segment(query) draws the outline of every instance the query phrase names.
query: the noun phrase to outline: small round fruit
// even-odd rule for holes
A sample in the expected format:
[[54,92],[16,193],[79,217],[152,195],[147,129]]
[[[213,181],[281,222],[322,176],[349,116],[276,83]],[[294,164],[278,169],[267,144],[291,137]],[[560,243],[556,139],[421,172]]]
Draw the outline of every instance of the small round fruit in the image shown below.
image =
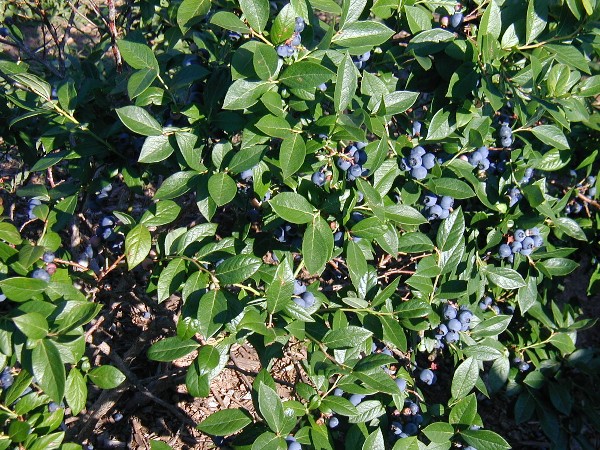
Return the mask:
[[332,416],[329,420],[328,427],[334,429],[332,428],[336,428],[339,424],[339,420],[336,416]]
[[457,319],[454,318],[449,320],[446,325],[450,331],[460,331],[462,327],[462,326],[461,322]]
[[428,219],[430,220],[434,220],[439,218],[443,211],[442,207],[439,205],[433,205],[429,210],[429,215]]
[[35,279],[39,279],[49,283],[50,279],[50,275],[46,270],[39,268],[41,269],[37,269],[32,273],[31,277]]
[[293,290],[294,295],[300,295],[306,292],[306,286],[299,280],[295,280],[294,283],[294,292]]
[[452,197],[448,196],[443,196],[440,201],[440,206],[444,209],[449,209],[453,206],[454,202],[454,200]]
[[444,307],[443,312],[445,319],[452,319],[456,318],[457,314],[457,310],[454,306],[450,304],[446,304]]
[[512,136],[512,132],[511,128],[506,125],[502,125],[499,131],[499,136],[501,139],[508,138]]
[[511,247],[507,244],[501,244],[499,248],[499,256],[503,258],[507,258],[508,257],[512,254]]
[[522,242],[526,237],[526,234],[524,230],[520,229],[519,229],[514,232],[514,240],[518,242]]
[[42,258],[45,263],[51,263],[53,262],[55,258],[55,254],[53,252],[49,251],[48,251],[43,254]]
[[289,449],[287,450],[302,450],[302,448],[301,444],[296,441],[289,443],[287,448]]
[[348,170],[352,165],[352,163],[348,160],[341,158],[339,158],[336,162],[336,166],[343,171],[348,171]]
[[427,175],[427,170],[426,168],[422,166],[417,166],[419,167],[413,167],[411,170],[411,176],[416,179],[419,180],[424,179]]
[[405,380],[402,378],[396,378],[395,381],[396,384],[401,391],[403,391],[405,390],[407,385],[406,380]]
[[428,207],[430,207],[436,204],[437,202],[437,197],[434,195],[425,195],[423,199],[423,204]]
[[371,56],[371,51],[367,51],[367,52],[363,54],[358,56],[357,59],[360,61],[365,62],[369,60]]
[[296,17],[295,23],[295,27],[294,31],[297,33],[301,33],[304,30],[305,26],[305,22],[303,18],[301,17]]
[[530,365],[527,362],[523,361],[520,363],[519,363],[518,367],[520,371],[524,372],[528,370],[529,370]]
[[362,401],[365,397],[365,395],[359,394],[354,394],[349,397],[349,399],[350,403],[355,406],[356,406],[362,402]]
[[451,344],[449,343],[454,343],[459,341],[459,335],[457,331],[449,331],[444,338],[446,342],[446,343]]
[[312,307],[315,303],[315,298],[313,293],[308,291],[307,291],[300,295],[305,304],[305,307],[308,308]]
[[430,153],[427,153],[422,156],[422,164],[427,170],[432,169],[435,165],[436,160],[435,155],[434,155]]
[[303,298],[299,297],[295,297],[291,300],[299,306],[304,307],[302,308],[307,308],[306,304]]
[[410,156],[419,156],[421,157],[425,155],[426,153],[425,149],[421,146],[417,146],[410,150]]
[[324,185],[326,180],[326,175],[322,172],[318,171],[312,174],[311,180],[314,184],[320,187]]
[[333,393],[333,395],[339,397],[343,396],[344,392],[342,389],[338,388],[336,388]]
[[433,383],[434,377],[434,373],[429,369],[424,369],[419,375],[420,380],[427,384],[427,385],[431,385]]
[[362,174],[362,167],[358,164],[354,164],[349,168],[348,173],[354,177],[360,177]]

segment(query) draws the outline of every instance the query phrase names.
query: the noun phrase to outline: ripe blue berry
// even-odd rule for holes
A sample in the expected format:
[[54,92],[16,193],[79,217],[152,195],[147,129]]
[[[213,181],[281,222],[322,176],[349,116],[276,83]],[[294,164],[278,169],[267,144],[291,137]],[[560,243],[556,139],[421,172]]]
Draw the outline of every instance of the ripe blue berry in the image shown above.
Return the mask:
[[423,199],[423,204],[428,207],[430,207],[436,204],[437,202],[437,197],[434,195],[425,195]]
[[442,207],[439,205],[433,205],[433,206],[429,208],[429,213],[428,220],[435,220],[439,218],[443,211]]
[[524,238],[521,244],[522,244],[522,249],[528,250],[532,250],[534,247],[534,242],[532,238],[531,237],[527,237],[525,238]]
[[440,206],[444,209],[449,209],[453,206],[454,202],[454,200],[452,197],[448,196],[443,196],[440,201]]
[[348,172],[349,172],[349,174],[356,178],[362,175],[362,168],[359,164],[355,164],[351,166]]
[[297,47],[301,45],[301,38],[300,34],[295,34],[290,43],[291,46]]
[[410,422],[406,424],[405,423],[404,432],[410,436],[414,435],[418,433],[418,426],[415,424],[411,422]]
[[422,156],[422,164],[427,170],[432,169],[435,165],[436,160],[435,155],[431,154],[432,153],[427,153]]
[[422,166],[422,157],[418,155],[414,154],[416,155],[411,155],[408,160],[408,163],[410,167],[418,167]]
[[467,325],[470,324],[473,315],[470,311],[466,310],[459,313],[461,314],[458,315],[458,319],[460,323],[464,325],[467,324]]
[[45,270],[40,268],[41,269],[37,269],[32,273],[31,277],[35,279],[39,279],[48,282],[50,281],[50,277],[49,273]]
[[502,139],[506,138],[510,138],[512,135],[512,131],[509,126],[505,125],[502,125],[499,131],[499,137]]
[[299,280],[295,280],[294,283],[294,292],[293,290],[294,295],[300,295],[306,292],[306,286]]
[[450,17],[450,23],[453,28],[455,28],[459,27],[463,20],[463,15],[461,12],[457,12]]
[[544,243],[542,236],[536,235],[532,237],[534,243],[534,247],[539,248],[537,247],[541,247]]
[[489,147],[483,146],[477,149],[477,152],[481,154],[482,158],[488,158],[489,154],[489,149],[487,148]]
[[525,231],[521,229],[519,229],[514,232],[514,240],[518,242],[521,242],[525,239],[526,235]]
[[408,161],[406,158],[402,158],[399,163],[399,167],[401,171],[406,171],[410,170],[410,166],[408,165]]
[[333,393],[333,395],[339,397],[343,396],[344,392],[342,389],[338,388],[336,388]]
[[511,247],[507,244],[501,244],[499,248],[499,256],[503,258],[507,258],[508,257],[512,254]]
[[303,298],[299,297],[295,297],[291,299],[293,300],[292,301],[298,305],[304,308],[307,308],[307,306]]
[[457,331],[449,331],[444,337],[445,341],[449,344],[454,343],[459,341],[459,335]]
[[419,375],[420,380],[429,385],[433,384],[435,375],[434,374],[430,369],[424,369]]
[[470,154],[468,158],[468,161],[471,165],[476,166],[480,163],[479,162],[483,160],[483,157],[481,153],[477,151],[474,152]]
[[302,450],[302,448],[301,444],[295,441],[289,443],[287,448],[289,449],[287,450]]
[[338,247],[342,247],[344,239],[343,238],[343,232],[341,231],[337,231],[339,232],[334,233],[334,245]]
[[364,150],[360,149],[355,153],[354,158],[356,163],[362,166],[363,165],[367,162],[368,155],[367,154]]
[[305,304],[305,307],[308,308],[312,307],[315,303],[315,298],[313,293],[308,291],[301,294],[301,297]]
[[336,163],[337,167],[343,171],[347,171],[352,165],[352,163],[348,160],[341,158],[339,158]]
[[371,55],[371,51],[367,51],[367,52],[357,57],[358,61],[365,62],[369,60]]
[[295,22],[295,27],[294,31],[297,33],[301,33],[304,30],[305,26],[305,22],[303,18],[301,17],[296,17]]
[[513,141],[512,137],[501,138],[501,146],[505,148],[510,148],[513,142]]
[[396,384],[401,391],[404,391],[406,388],[407,383],[405,382],[407,381],[402,378],[396,378],[395,381]]
[[457,314],[457,310],[454,306],[450,304],[446,304],[444,307],[443,314],[446,320],[447,319],[452,319],[456,318]]
[[416,179],[419,180],[424,179],[427,175],[427,168],[426,170],[424,166],[419,166],[417,167],[413,167],[411,170],[411,176]]
[[354,394],[349,397],[349,401],[350,401],[352,405],[356,406],[362,402],[362,401],[365,397],[365,395],[359,394]]
[[413,156],[419,156],[421,157],[425,155],[426,153],[425,149],[421,146],[418,146],[411,149],[410,154],[411,158]]
[[[318,88],[320,90],[323,92],[327,90],[327,84],[325,83],[323,83],[319,85]],[[325,138],[327,138],[326,136]]]
[[422,126],[421,122],[415,121],[412,126],[412,135],[415,136],[420,135],[420,134]]
[[312,174],[311,180],[314,184],[320,187],[324,185],[326,180],[326,175],[322,172],[318,171]]
[[334,429],[332,428],[336,428],[339,424],[339,420],[336,416],[332,416],[329,420],[328,427]]
[[451,319],[447,322],[447,326],[450,331],[460,331],[462,327],[462,326],[461,322],[457,319],[453,318],[455,319]]
[[524,361],[522,361],[518,366],[519,370],[523,372],[529,370],[529,366],[530,367],[528,363]]
[[49,263],[53,262],[55,258],[55,254],[52,252],[48,251],[44,253],[42,258],[45,263]]
[[252,169],[248,169],[240,173],[240,177],[242,181],[249,182],[253,177],[253,171]]

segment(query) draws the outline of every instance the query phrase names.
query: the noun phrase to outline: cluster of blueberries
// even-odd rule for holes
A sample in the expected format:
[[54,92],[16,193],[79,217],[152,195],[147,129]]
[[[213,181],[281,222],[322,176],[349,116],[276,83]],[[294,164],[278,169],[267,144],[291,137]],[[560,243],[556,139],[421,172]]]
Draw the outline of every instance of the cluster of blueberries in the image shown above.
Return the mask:
[[45,264],[45,268],[39,268],[35,269],[32,273],[31,278],[38,279],[48,282],[50,281],[51,275],[55,273],[57,268],[56,264],[54,263],[55,257],[55,253],[48,251],[43,254],[42,259]]
[[434,167],[436,163],[436,158],[434,154],[426,152],[426,151],[422,146],[419,146],[412,148],[408,158],[402,158],[400,162],[400,171],[410,171],[410,175],[414,178],[418,180],[424,179],[427,175],[428,171]]
[[6,389],[10,387],[14,382],[14,378],[11,372],[11,368],[7,366],[8,367],[5,367],[0,375],[0,386],[2,389]]
[[[335,165],[341,170],[347,174],[346,176],[349,181],[353,181],[359,177],[368,175],[368,170],[362,168],[362,166],[367,162],[368,156],[365,150],[364,150],[367,145],[367,142],[356,142],[345,147],[342,153],[338,158]],[[313,182],[315,182],[314,177],[315,173],[313,176]]]
[[279,45],[276,49],[278,56],[283,58],[287,57],[291,57],[295,52],[297,48],[301,45],[301,35],[300,35],[305,28],[305,20],[301,17],[296,17],[295,21],[295,25],[294,32],[292,38],[287,41],[283,44]]
[[498,135],[500,139],[500,146],[506,148],[510,148],[514,142],[512,130],[507,122],[502,122],[499,130]]
[[[509,202],[509,206],[511,207],[517,204],[523,197],[523,195],[519,187],[515,186],[508,191]],[[523,186],[530,183],[534,172],[532,168],[526,168],[523,178],[518,183]]]
[[[581,183],[577,183],[577,188],[591,198],[595,198],[597,193],[597,189],[595,185],[596,181],[596,176],[590,175],[585,179],[585,184]],[[583,210],[583,206],[581,202],[573,201],[566,205],[564,209],[566,215],[577,215]],[[574,171],[570,174],[575,178],[578,174]]]
[[297,225],[288,223],[285,224],[276,228],[274,232],[274,236],[277,241],[284,244],[288,244],[295,248],[301,248],[302,244],[302,235]]
[[543,239],[538,228],[536,227],[527,230],[517,229],[514,233],[512,243],[501,244],[498,251],[499,258],[506,259],[511,263],[513,262],[515,254],[519,253],[525,256],[529,256],[537,248],[541,247],[544,243]]
[[437,341],[436,348],[443,348],[445,344],[441,341],[444,340],[446,344],[457,343],[460,339],[459,331],[467,331],[470,327],[473,314],[466,306],[461,306],[458,310],[454,305],[447,303],[444,307],[443,312],[443,316],[446,322],[439,325],[435,331],[434,337]]
[[35,198],[31,198],[28,203],[28,218],[31,220],[35,220],[36,216],[33,211],[35,207],[41,205],[42,203],[39,199]]
[[490,168],[489,151],[488,147],[483,146],[468,155],[467,159],[470,164],[474,167],[481,171],[486,171]]
[[423,199],[423,204],[425,205],[425,209],[423,211],[424,216],[430,221],[438,219],[446,219],[449,215],[453,206],[454,202],[453,198],[449,196],[445,196],[439,197],[434,194],[426,194]]
[[424,419],[420,412],[419,406],[411,400],[406,400],[403,408],[400,414],[391,423],[392,438],[399,439],[406,438],[418,434],[420,425],[423,423]]
[[[107,248],[114,254],[121,254],[124,249],[124,242],[125,240],[123,234],[115,231],[115,228],[118,222],[116,217],[110,215],[102,218],[98,227],[95,233],[95,239],[93,239],[92,244],[100,244],[100,242],[104,242]],[[87,258],[92,260],[94,253],[92,246],[88,246],[82,256],[83,259]]]
[[[488,309],[492,310],[497,315],[501,314],[500,307],[496,304],[491,296],[486,296],[480,301],[478,305],[481,310],[485,311]],[[505,313],[510,314],[510,315],[514,314],[514,307],[511,305],[507,305],[505,308]]]
[[287,450],[302,450],[302,447],[300,443],[296,441],[295,437],[291,435],[288,435],[285,439],[285,440],[287,444]]
[[299,280],[294,280],[294,296],[292,300],[298,305],[304,308],[308,308],[312,307],[315,303],[315,295],[311,292],[307,291],[306,285]]
[[517,356],[513,359],[513,364],[522,372],[529,370],[530,366],[526,361],[523,361],[521,357]]
[[354,65],[355,65],[357,69],[361,70],[362,68],[363,70],[366,65],[367,61],[370,59],[371,55],[371,51],[368,51],[363,54],[357,56],[353,58]]

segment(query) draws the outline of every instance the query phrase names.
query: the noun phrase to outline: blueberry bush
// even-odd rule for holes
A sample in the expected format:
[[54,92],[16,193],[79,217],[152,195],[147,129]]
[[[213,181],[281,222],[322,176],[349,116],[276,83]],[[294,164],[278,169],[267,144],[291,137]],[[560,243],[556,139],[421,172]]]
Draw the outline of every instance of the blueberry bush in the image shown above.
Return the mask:
[[[188,395],[204,399],[228,362],[231,347],[246,342],[256,349],[262,367],[251,384],[254,409],[223,408],[196,425],[218,445],[240,449],[508,449],[512,445],[482,419],[477,406],[485,397],[511,405],[514,426],[537,420],[552,449],[595,448],[593,434],[600,431],[599,393],[592,389],[600,369],[599,349],[577,337],[596,323],[576,299],[559,297],[566,276],[578,276],[590,296],[600,292],[600,206],[596,192],[600,167],[600,6],[596,0],[418,0],[263,0],[94,3],[50,1],[1,4],[0,119],[3,173],[0,212],[0,449],[82,448],[64,420],[86,411],[89,382],[102,389],[114,389],[128,378],[114,363],[96,364],[88,331],[107,307],[101,300],[105,280],[115,276],[141,283],[148,297],[158,305],[173,296],[180,298],[176,329],[147,348],[147,360],[167,363],[188,356],[185,384]],[[304,378],[285,399],[278,392],[274,364],[293,346],[306,352],[300,366]],[[79,23],[93,23],[99,38],[83,44],[70,38]],[[36,50],[28,36],[35,25],[48,39]],[[153,440],[151,448],[169,448]]]

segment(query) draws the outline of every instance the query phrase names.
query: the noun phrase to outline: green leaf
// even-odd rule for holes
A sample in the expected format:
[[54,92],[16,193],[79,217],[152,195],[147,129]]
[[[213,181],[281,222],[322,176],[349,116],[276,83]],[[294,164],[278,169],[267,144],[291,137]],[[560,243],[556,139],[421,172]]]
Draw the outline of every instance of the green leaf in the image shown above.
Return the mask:
[[451,389],[452,396],[456,399],[460,399],[466,396],[472,390],[476,383],[479,375],[479,363],[475,358],[469,357],[456,368],[452,382]]
[[162,200],[175,198],[184,194],[193,188],[193,182],[198,173],[194,171],[181,171],[169,176],[161,185],[154,195],[154,200]]
[[381,428],[378,428],[370,434],[365,441],[362,447],[363,450],[384,450],[386,449],[384,440]]
[[346,398],[333,396],[329,396],[322,399],[321,405],[326,408],[330,409],[336,413],[341,415],[348,416],[356,415],[357,413],[356,407],[348,400]]
[[452,408],[449,415],[449,422],[452,424],[471,425],[477,416],[477,400],[475,394],[472,393],[457,402]]
[[294,32],[295,24],[295,20],[298,15],[290,3],[286,3],[281,9],[275,18],[270,30],[270,39],[275,44],[280,44],[291,38]]
[[148,359],[155,361],[173,361],[186,355],[196,350],[201,345],[191,339],[181,339],[178,337],[168,337],[157,342],[150,347],[147,353]]
[[399,238],[398,245],[398,249],[403,252],[410,253],[419,253],[434,250],[434,245],[430,238],[426,234],[419,232],[411,232],[403,235]]
[[366,5],[366,0],[344,0],[342,3],[342,8],[340,20],[339,25],[341,29],[346,25],[357,21],[363,12]]
[[291,129],[290,124],[282,117],[277,117],[273,115],[263,115],[258,121],[255,126],[267,136],[272,137],[285,138],[289,136]]
[[271,85],[269,81],[249,81],[245,79],[238,79],[230,86],[226,94],[223,105],[223,109],[235,110],[236,109],[244,109],[256,104],[261,96],[270,89]]
[[454,40],[456,36],[453,32],[448,31],[441,28],[434,28],[436,29],[426,30],[416,35],[415,37],[411,39],[410,44],[430,43],[434,43],[449,42]]
[[387,41],[395,32],[380,22],[366,20],[353,22],[345,26],[333,36],[331,42],[343,47],[372,47],[380,45]]
[[7,298],[16,302],[25,302],[29,300],[34,296],[45,291],[48,286],[48,283],[42,280],[23,277],[14,277],[0,281],[0,289]]
[[140,219],[140,223],[141,223],[148,227],[154,227],[169,224],[177,218],[181,210],[180,206],[174,202],[169,200],[164,200],[153,204],[146,210]]
[[227,436],[235,433],[252,423],[252,418],[246,410],[240,409],[225,409],[213,413],[197,425],[197,429],[209,435],[222,436]]
[[157,300],[159,303],[165,300],[178,289],[185,280],[186,276],[186,261],[181,258],[177,258],[170,261],[166,267],[160,273],[157,285]]
[[542,261],[537,262],[538,266],[552,276],[564,276],[572,272],[580,265],[576,262],[566,258],[549,258],[549,259]]
[[385,217],[388,219],[401,225],[417,225],[427,223],[427,220],[421,213],[411,206],[406,205],[397,203],[392,205],[386,206],[385,211]]
[[230,284],[241,283],[253,275],[260,267],[262,263],[261,259],[251,255],[241,254],[243,255],[237,255],[227,259],[216,268],[216,276],[222,284]]
[[221,27],[225,29],[230,30],[242,34],[248,34],[250,30],[239,17],[232,13],[227,11],[218,11],[213,15],[211,16],[210,23]]
[[274,197],[269,203],[276,214],[283,219],[294,224],[302,224],[312,222],[315,215],[314,210],[316,209],[303,196],[296,193],[288,192],[282,192]]
[[378,418],[385,414],[385,410],[380,402],[376,400],[366,400],[357,405],[357,414],[349,417],[349,423],[367,423],[374,419]]
[[44,248],[41,246],[35,246],[27,244],[20,249],[19,254],[19,262],[23,267],[28,268],[30,267],[41,258],[44,252]]
[[530,44],[532,42],[543,32],[546,27],[548,19],[548,0],[535,0],[528,2],[526,17],[526,44]]
[[41,314],[37,312],[29,312],[26,314],[17,316],[12,319],[17,328],[30,339],[35,340],[41,339],[47,336],[49,330],[46,318]]
[[267,306],[267,310],[272,314],[282,310],[289,301],[290,301],[294,291],[294,277],[292,269],[287,258],[286,258],[277,267],[273,280],[266,290]]
[[305,142],[301,135],[294,132],[291,136],[284,138],[280,147],[279,160],[283,173],[283,178],[285,179],[296,173],[303,165],[306,155],[306,147]]
[[287,67],[283,72],[279,78],[279,81],[285,85],[293,89],[297,89],[310,90],[315,88],[321,84],[326,82],[332,79],[334,75],[332,71],[320,64],[308,61],[299,61]]
[[306,268],[310,274],[318,274],[324,269],[325,265],[332,255],[334,247],[334,242],[332,230],[324,219],[317,215],[313,222],[309,224],[303,236],[302,251]]
[[198,322],[197,332],[202,335],[204,339],[208,339],[215,335],[221,328],[225,322],[225,318],[227,317],[227,310],[228,306],[226,297],[221,290],[211,290],[203,295],[199,301],[197,318]]
[[422,430],[425,435],[430,440],[435,443],[446,443],[450,441],[454,434],[454,427],[448,423],[442,422],[436,422],[430,424]]
[[488,35],[492,37],[497,40],[500,36],[502,31],[502,18],[500,9],[498,5],[495,0],[492,0],[488,5],[482,17],[480,24],[480,29],[482,34]]
[[73,414],[76,415],[80,413],[85,407],[88,392],[86,383],[84,378],[80,371],[77,368],[73,367],[70,371],[66,381],[65,392],[65,399]]
[[146,68],[134,72],[129,79],[127,85],[127,91],[130,99],[132,100],[142,94],[145,90],[149,88],[157,77],[156,69],[151,68]]
[[116,109],[117,114],[125,126],[134,132],[146,136],[160,136],[162,133],[162,128],[160,125],[147,111],[140,107],[131,105]]
[[50,84],[43,80],[39,77],[33,74],[29,73],[16,73],[11,75],[11,78],[16,82],[26,87],[39,96],[49,101],[51,98],[51,89]]
[[535,305],[537,301],[537,283],[535,277],[529,276],[526,281],[526,285],[520,288],[517,293],[517,299],[521,313],[522,315]]
[[497,336],[501,333],[506,330],[512,318],[512,315],[498,315],[486,319],[476,325],[476,326],[472,331],[472,336],[474,337]]
[[361,327],[354,326],[350,325],[339,329],[328,331],[321,342],[329,348],[334,349],[349,348],[358,347],[372,335],[372,332]]
[[342,111],[350,105],[358,84],[357,70],[349,53],[346,53],[340,63],[338,68],[334,94],[334,107],[336,111]]
[[384,95],[383,100],[385,108],[385,115],[394,115],[402,113],[409,109],[416,101],[419,95],[419,92],[403,91],[395,91]]
[[569,218],[563,217],[559,217],[554,220],[554,223],[559,230],[568,235],[578,240],[583,241],[588,240],[584,232],[578,223],[574,220]]
[[279,396],[275,390],[263,383],[260,383],[258,389],[258,405],[261,415],[265,420],[271,430],[279,434],[282,429],[283,429],[285,420],[283,405]]
[[260,33],[264,30],[269,17],[269,0],[240,0],[239,3],[243,13],[250,26],[256,31]]
[[270,45],[259,43],[256,47],[253,56],[253,66],[256,73],[261,80],[271,80],[277,72],[278,66],[279,58],[274,48]]
[[[171,446],[164,442],[159,440],[155,440],[151,439],[150,442],[150,450],[174,450]],[[64,449],[67,450],[69,449]]]
[[436,194],[442,196],[450,196],[456,199],[464,199],[473,197],[476,195],[473,189],[468,184],[461,180],[453,178],[438,178],[430,180],[427,184],[427,187]]
[[127,258],[128,266],[130,270],[138,265],[146,258],[150,251],[151,247],[151,236],[147,227],[143,224],[139,224],[127,233],[125,240],[125,253]]
[[366,294],[365,279],[367,275],[367,270],[368,268],[365,256],[360,247],[357,243],[351,240],[347,245],[347,257],[346,261],[351,279],[354,286],[360,294],[363,298]]
[[169,141],[168,136],[161,135],[159,136],[148,136],[145,140],[138,158],[138,162],[143,163],[154,163],[162,161],[168,158],[174,151],[174,150]]
[[6,222],[0,222],[0,239],[10,244],[19,245],[22,241],[20,234],[17,228],[13,224]]
[[208,184],[208,189],[210,196],[215,202],[217,206],[222,206],[230,202],[235,196],[237,192],[237,187],[236,183],[228,174],[221,172],[211,175]]
[[194,25],[202,20],[210,10],[211,4],[211,0],[183,0],[178,9],[177,10],[177,23],[183,35],[185,35]]
[[469,429],[461,431],[461,435],[468,444],[477,448],[488,450],[501,450],[510,449],[511,447],[501,436],[490,430],[472,430]]
[[353,226],[351,231],[353,235],[355,235],[372,240],[382,236],[387,230],[387,224],[383,222],[376,217],[371,217],[360,221]]
[[91,370],[88,374],[89,379],[100,388],[105,389],[112,389],[117,387],[125,381],[126,377],[120,370],[113,366],[109,365],[102,365]]
[[450,214],[448,218],[443,221],[438,230],[436,238],[437,247],[442,251],[449,251],[459,244],[463,238],[465,230],[465,221],[461,206]]
[[64,393],[66,380],[66,374],[64,364],[61,359],[61,356],[55,344],[51,341],[47,339],[43,339],[32,349],[31,358],[31,367],[28,368],[37,380],[39,385],[52,400],[58,403],[62,401]]
[[566,150],[570,148],[567,140],[564,134],[557,126],[553,125],[541,125],[536,127],[531,130],[534,135],[541,141],[546,144],[556,148],[560,150]]
[[521,275],[515,270],[508,268],[486,265],[481,268],[481,272],[486,275],[489,281],[498,286],[504,289],[517,289],[526,285],[526,284]]
[[456,124],[449,111],[445,111],[444,109],[439,109],[434,115],[428,129],[427,140],[435,141],[445,139],[453,133],[456,128]]
[[153,51],[144,43],[126,39],[121,39],[116,42],[120,53],[127,64],[128,64],[134,69],[140,70],[145,69],[150,69],[155,76],[159,73],[159,65]]

